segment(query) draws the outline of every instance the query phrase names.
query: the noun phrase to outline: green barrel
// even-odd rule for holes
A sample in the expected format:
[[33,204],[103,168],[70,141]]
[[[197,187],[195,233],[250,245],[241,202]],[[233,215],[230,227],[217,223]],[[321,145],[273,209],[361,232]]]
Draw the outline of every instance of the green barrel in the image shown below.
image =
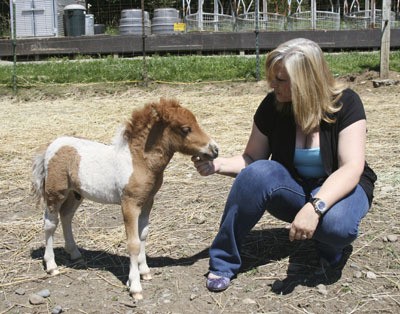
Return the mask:
[[84,6],[76,4],[67,5],[64,9],[64,30],[65,36],[80,36],[85,35],[85,12],[86,10]]

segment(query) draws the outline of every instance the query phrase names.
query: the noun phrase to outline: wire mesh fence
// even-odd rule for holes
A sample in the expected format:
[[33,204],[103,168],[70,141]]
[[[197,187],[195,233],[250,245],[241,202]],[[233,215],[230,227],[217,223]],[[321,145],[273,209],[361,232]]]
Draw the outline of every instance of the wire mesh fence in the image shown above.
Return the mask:
[[197,13],[195,14],[187,15],[184,20],[186,25],[186,31],[190,32],[195,31],[200,31],[221,32],[230,32],[234,31],[234,17],[231,15],[221,14],[205,13],[201,14]]
[[316,11],[315,18],[313,20],[313,15],[311,11],[305,11],[292,14],[293,15],[288,16],[288,30],[294,31],[295,30],[340,30],[340,14],[335,12],[323,11]]
[[[200,10],[193,14],[181,7],[178,0],[176,7],[166,8],[154,8],[145,10],[147,34],[164,33],[167,28],[176,33],[187,32],[237,32],[254,31],[257,25],[259,31],[325,30],[336,30],[359,29],[380,28],[382,24],[382,11],[378,9],[374,10],[357,10],[346,14],[340,13],[340,9],[330,10],[325,7],[316,9],[315,16],[306,6],[289,15],[287,9],[281,13],[275,8],[269,11],[261,8],[258,14],[258,22],[253,6],[244,12],[230,13],[217,12],[211,13],[206,13]],[[118,35],[126,33],[134,25],[141,26],[141,8],[133,7],[126,1],[109,1],[106,6],[90,5],[88,1],[80,0],[13,0],[16,25],[16,34],[18,38],[37,37],[60,37],[68,35],[65,30],[66,19],[65,10],[66,6],[73,4],[78,4],[83,6],[82,14],[85,18],[85,35],[98,34]],[[11,8],[4,7],[5,1],[0,6],[0,39],[12,38]],[[177,14],[169,21],[160,21],[160,17],[156,17],[156,10],[174,10]],[[400,28],[400,16],[397,9],[391,12],[390,23],[391,28]],[[139,15],[134,17],[136,21],[127,21],[124,12],[137,11]],[[93,29],[86,32],[86,19],[93,24]]]
[[[283,14],[271,13],[266,13],[260,12],[258,18],[258,29],[261,31],[281,31],[285,30],[287,17]],[[236,23],[236,31],[253,31],[256,27],[256,19],[255,12],[248,12],[250,13],[241,14],[237,16]]]
[[[382,28],[382,21],[383,17],[382,10],[375,10],[374,12],[370,10],[359,10],[361,11],[352,12],[343,16],[343,24],[345,29],[367,29],[373,27],[378,28]],[[390,13],[390,24],[391,28],[400,28],[400,19],[397,19],[396,12],[392,11]]]

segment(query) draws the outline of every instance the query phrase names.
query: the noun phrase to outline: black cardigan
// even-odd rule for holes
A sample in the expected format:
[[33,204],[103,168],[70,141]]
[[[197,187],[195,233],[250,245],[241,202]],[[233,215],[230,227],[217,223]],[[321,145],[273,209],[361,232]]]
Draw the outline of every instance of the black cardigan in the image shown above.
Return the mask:
[[[254,116],[254,121],[259,130],[268,137],[271,152],[271,156],[267,156],[285,166],[295,179],[300,179],[294,166],[293,160],[295,151],[296,127],[294,117],[291,110],[277,110],[275,95],[272,91],[263,99]],[[322,180],[323,181],[332,173],[338,169],[338,140],[339,132],[356,121],[366,119],[364,108],[361,100],[358,95],[350,89],[343,90],[342,97],[338,101],[343,107],[333,115],[336,120],[333,124],[321,120],[320,127],[320,144],[321,154],[326,175]],[[371,206],[373,197],[374,183],[377,179],[376,175],[366,162],[364,170],[359,183],[366,193]]]

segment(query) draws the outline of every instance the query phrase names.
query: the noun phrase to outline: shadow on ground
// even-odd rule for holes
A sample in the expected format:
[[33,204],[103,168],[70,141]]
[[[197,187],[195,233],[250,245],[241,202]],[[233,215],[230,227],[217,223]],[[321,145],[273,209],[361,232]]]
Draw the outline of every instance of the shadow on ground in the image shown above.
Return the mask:
[[[276,280],[271,286],[271,290],[277,294],[289,294],[299,285],[314,287],[321,283],[327,285],[337,282],[341,277],[341,272],[351,252],[347,252],[346,257],[340,266],[335,269],[321,269],[320,261],[312,240],[292,242],[288,241],[288,231],[284,228],[272,228],[274,229],[255,230],[251,231],[244,241],[242,251],[242,266],[239,272],[247,272],[261,266],[288,258],[289,258],[289,265],[287,271],[287,277],[283,280]],[[60,266],[68,267],[78,269],[98,269],[105,270],[111,273],[116,277],[124,284],[128,280],[129,266],[129,257],[110,253],[100,250],[88,250],[80,249],[83,256],[83,260],[75,261],[71,261],[68,254],[61,248],[55,248],[56,263]],[[192,265],[198,261],[209,257],[208,247],[191,256],[179,258],[172,258],[163,256],[157,257],[148,256],[147,261],[150,268],[157,268],[179,266],[188,266]],[[44,254],[44,246],[32,251],[30,256],[34,259],[42,259]]]
[[242,254],[242,264],[241,272],[246,272],[263,265],[288,258],[289,261],[286,273],[286,278],[282,280],[276,280],[271,286],[271,290],[277,294],[290,294],[298,286],[317,287],[319,284],[330,285],[336,282],[341,278],[343,268],[352,252],[352,246],[346,247],[344,256],[340,263],[334,268],[325,265],[321,265],[320,258],[315,247],[313,240],[289,242],[288,230],[284,228],[275,228],[273,229],[255,230],[250,232],[243,245]]

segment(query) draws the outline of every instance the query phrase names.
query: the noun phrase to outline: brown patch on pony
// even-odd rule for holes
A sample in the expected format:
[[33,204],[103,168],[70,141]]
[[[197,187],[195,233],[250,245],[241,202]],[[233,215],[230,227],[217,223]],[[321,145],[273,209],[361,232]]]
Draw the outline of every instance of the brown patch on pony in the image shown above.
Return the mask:
[[53,206],[59,203],[66,198],[71,187],[79,193],[80,187],[80,182],[78,174],[79,169],[80,157],[76,149],[70,146],[62,146],[50,160],[48,164],[48,172],[45,184],[45,198],[50,210],[54,210]]

